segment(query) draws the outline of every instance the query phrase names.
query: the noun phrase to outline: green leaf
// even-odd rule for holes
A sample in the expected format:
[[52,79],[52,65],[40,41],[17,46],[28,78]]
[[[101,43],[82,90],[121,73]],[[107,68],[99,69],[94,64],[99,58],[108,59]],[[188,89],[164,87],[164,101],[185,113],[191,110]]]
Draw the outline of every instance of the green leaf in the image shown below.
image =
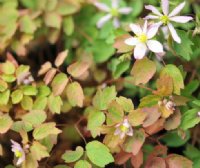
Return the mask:
[[190,38],[189,37],[188,33],[186,31],[180,30],[176,30],[178,34],[181,39],[182,42],[179,44],[175,42],[173,42],[173,47],[177,54],[184,58],[185,60],[189,61],[191,59],[191,55],[193,54],[192,46],[194,45]]
[[173,88],[174,88],[173,92],[178,95],[180,95],[180,90],[183,89],[184,89],[184,82],[183,77],[180,70],[174,65],[170,64],[169,64],[165,66],[161,72],[160,76],[161,75],[166,75],[170,76],[173,80]]
[[49,27],[60,29],[61,25],[61,20],[62,22],[61,18],[62,17],[58,14],[54,12],[49,13],[51,12],[47,13],[46,12],[44,20],[46,25]]
[[13,74],[9,75],[8,74],[4,74],[0,77],[6,82],[11,83],[15,81],[16,79],[16,78]]
[[200,123],[200,118],[197,113],[199,112],[199,109],[191,109],[185,112],[184,113],[182,116],[180,128],[184,129],[185,130],[190,129],[188,128],[192,128],[199,123]]
[[10,90],[7,90],[1,93],[0,94],[0,105],[7,105],[9,100],[10,94]]
[[122,106],[115,101],[113,101],[109,104],[108,108],[107,119],[107,124],[109,125],[113,125],[119,123],[123,121],[124,113]]
[[49,96],[51,92],[50,88],[48,86],[42,85],[43,86],[39,86],[38,89],[38,96]]
[[116,67],[114,73],[113,71],[113,76],[115,79],[119,78],[122,74],[128,70],[130,66],[130,61],[122,61],[124,62],[120,62]]
[[27,85],[25,86],[23,86],[22,91],[23,89],[23,94],[27,96],[33,96],[37,95],[38,91],[36,87],[35,86]]
[[7,132],[11,127],[13,123],[13,122],[9,115],[5,114],[6,115],[1,115],[0,118],[0,133],[2,134]]
[[77,4],[70,1],[58,1],[58,4],[56,8],[56,12],[61,15],[70,15],[78,11],[79,9],[79,5],[77,5]]
[[77,162],[76,163],[74,167],[75,168],[92,168],[91,164],[87,161],[85,160],[80,160]]
[[0,92],[4,92],[8,87],[8,84],[4,81],[0,79]]
[[146,118],[147,117],[147,113],[146,113],[140,109],[138,108],[137,110],[133,110],[129,113],[128,118],[130,124],[134,127],[138,126],[142,124],[143,124],[143,122]]
[[68,82],[68,78],[66,74],[62,73],[60,73],[56,75],[53,80],[51,84],[54,96],[58,96],[62,94]]
[[69,103],[73,106],[83,107],[81,106],[83,106],[84,96],[83,91],[81,85],[77,82],[74,82],[70,83],[67,87],[67,88],[66,92]]
[[87,128],[91,133],[93,138],[94,138],[98,135],[100,134],[100,127],[105,121],[105,117],[104,113],[93,108],[92,108],[88,116],[88,119]]
[[158,101],[162,100],[161,99],[161,97],[156,95],[148,95],[144,97],[140,100],[140,103],[139,107],[151,107],[158,104]]
[[98,63],[102,63],[106,61],[113,55],[115,50],[111,44],[109,44],[105,43],[105,40],[97,40],[99,41],[95,41],[93,44],[93,48],[92,48],[94,59],[95,62]]
[[22,91],[18,89],[19,90],[16,90],[13,92],[11,94],[12,103],[15,104],[17,104],[22,100],[23,96],[23,92]]
[[31,147],[30,148],[31,153],[34,157],[35,159],[39,161],[44,158],[49,156],[49,154],[46,147],[39,143],[40,142],[34,141]]
[[57,0],[48,0],[47,3],[46,9],[47,11],[51,11],[55,9],[58,2]]
[[58,135],[57,134],[61,133],[61,129],[60,131],[59,129],[55,127],[57,125],[53,122],[49,122],[51,123],[45,123],[39,126],[34,129],[33,134],[34,139],[39,140],[40,140],[48,136],[49,135],[54,134]]
[[10,75],[14,74],[15,70],[15,67],[13,63],[9,61],[5,61],[7,62],[1,64],[1,68],[2,72],[6,74],[6,75]]
[[186,149],[183,153],[185,153],[183,154],[189,158],[189,159],[193,160],[197,158],[200,158],[200,150],[192,145],[191,144],[187,144]]
[[97,141],[91,141],[93,142],[89,142],[86,146],[86,151],[87,155],[91,162],[100,167],[104,167],[108,164],[114,162],[114,159],[109,150],[105,145]]
[[95,107],[100,110],[105,110],[109,107],[108,106],[112,101],[113,100],[115,99],[117,94],[116,91],[115,86],[110,86],[112,87],[107,87],[104,89],[103,90],[99,89],[95,95],[93,99],[93,103],[94,107]]
[[40,110],[33,110],[28,113],[24,115],[23,114],[22,120],[25,122],[27,122],[31,124],[35,127],[39,125],[45,121],[47,117],[46,113],[44,111]]
[[23,130],[27,132],[31,131],[33,128],[31,123],[22,121],[17,121],[15,122],[14,122],[12,126],[12,130],[17,131],[15,132],[19,132]]
[[67,163],[69,163],[77,161],[79,159],[80,159],[84,152],[83,148],[80,146],[76,147],[76,150],[74,151],[69,150],[65,151],[66,152],[62,155],[62,159]]
[[184,139],[180,137],[177,133],[177,131],[172,131],[174,132],[167,132],[161,139],[161,141],[165,143],[168,147],[178,147],[182,146],[186,144],[190,138],[190,132],[188,131],[186,131],[186,135]]
[[37,28],[36,25],[29,15],[25,15],[21,17],[20,22],[20,31],[28,34],[33,34]]
[[73,31],[74,33],[74,28],[75,24],[74,26],[74,21],[72,16],[67,16],[69,17],[65,17],[63,21],[63,29],[64,33],[68,36],[72,35]]
[[29,96],[24,96],[21,102],[21,105],[24,110],[31,110],[33,105],[33,101],[31,97]]
[[150,60],[146,57],[140,60],[136,60],[136,62],[135,62],[131,71],[131,76],[132,74],[135,85],[144,84],[145,84],[152,78],[156,71],[156,66],[155,62],[154,62]]
[[131,15],[135,17],[136,17],[142,12],[143,8],[143,2],[144,4],[143,0],[138,0],[140,1],[136,0],[132,0],[134,1],[130,1],[129,7],[133,7],[131,8],[135,10],[132,10]]
[[39,96],[41,97],[37,97],[33,105],[33,108],[31,109],[36,110],[44,110],[46,108],[47,104],[47,97]]
[[122,106],[124,111],[127,112],[131,112],[129,111],[134,110],[134,106],[132,100],[122,96],[121,96],[117,98],[116,99],[117,103],[118,103]]
[[53,113],[55,113],[60,114],[61,110],[61,107],[63,104],[62,100],[60,96],[55,96],[52,94],[51,94],[48,99],[48,104],[49,110]]

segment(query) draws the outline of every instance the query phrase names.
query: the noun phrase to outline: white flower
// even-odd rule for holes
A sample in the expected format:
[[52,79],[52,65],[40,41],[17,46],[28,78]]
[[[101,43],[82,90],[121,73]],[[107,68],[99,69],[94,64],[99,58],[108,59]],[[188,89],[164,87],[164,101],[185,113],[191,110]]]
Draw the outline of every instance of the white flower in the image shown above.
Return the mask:
[[159,101],[158,104],[161,105],[159,106],[164,105],[167,110],[170,110],[175,111],[176,104],[174,102],[170,100],[164,99],[163,101]]
[[163,13],[160,13],[154,6],[150,5],[145,6],[145,8],[152,11],[154,15],[149,15],[144,18],[147,19],[154,19],[159,20],[159,22],[155,24],[157,28],[157,29],[162,25],[167,26],[171,34],[173,39],[178,43],[181,43],[181,40],[172,24],[171,25],[171,21],[173,22],[182,23],[186,23],[193,19],[192,17],[188,16],[177,16],[184,7],[185,6],[185,2],[184,2],[180,4],[174,9],[173,9],[171,13],[169,13],[169,0],[161,0],[161,4],[162,10]]
[[124,119],[124,121],[123,122],[118,124],[114,127],[116,127],[115,133],[114,131],[114,135],[119,135],[121,139],[122,139],[126,136],[124,135],[133,136],[133,130],[131,125],[129,124],[128,119]]
[[95,6],[101,10],[107,13],[108,13],[108,14],[104,16],[98,21],[97,26],[99,28],[103,27],[103,25],[111,19],[113,19],[113,24],[115,28],[116,28],[120,27],[120,23],[119,18],[118,20],[120,14],[124,14],[125,15],[129,14],[132,10],[133,9],[129,7],[125,7],[119,8],[119,0],[112,0],[112,6],[110,7],[103,3],[97,2],[94,3]]
[[130,24],[130,27],[133,32],[137,36],[129,38],[125,40],[125,43],[128,45],[135,46],[134,51],[134,55],[135,59],[142,59],[145,55],[148,50],[148,49],[155,53],[163,53],[163,47],[161,43],[155,40],[150,40],[156,35],[157,29],[157,27],[153,25],[149,26],[148,25],[147,21],[146,20],[142,29],[139,25],[134,24]]
[[25,153],[23,149],[20,144],[16,142],[13,140],[11,140],[12,145],[11,146],[12,149],[11,149],[17,159],[18,159],[16,165],[20,165],[25,159]]

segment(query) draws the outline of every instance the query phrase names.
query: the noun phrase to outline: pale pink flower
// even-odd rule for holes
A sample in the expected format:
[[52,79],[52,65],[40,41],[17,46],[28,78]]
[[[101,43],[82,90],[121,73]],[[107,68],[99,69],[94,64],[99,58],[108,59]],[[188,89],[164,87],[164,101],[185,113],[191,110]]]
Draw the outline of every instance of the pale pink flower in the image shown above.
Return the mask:
[[142,29],[141,26],[136,24],[130,24],[130,27],[133,32],[134,32],[135,36],[136,37],[132,37],[125,40],[125,43],[128,45],[135,46],[134,51],[134,55],[135,59],[142,59],[145,55],[148,50],[149,50],[155,53],[163,53],[163,47],[161,43],[155,40],[150,40],[156,35],[157,29],[157,27],[153,25],[149,26],[147,21],[146,20]]
[[97,23],[97,27],[99,28],[103,27],[104,24],[110,20],[113,19],[113,24],[115,28],[121,27],[120,26],[119,16],[122,14],[126,15],[130,13],[132,10],[132,8],[128,7],[124,7],[120,8],[119,5],[119,1],[121,0],[111,0],[111,7],[110,7],[103,3],[97,2],[94,3],[95,6],[102,11],[106,12],[107,14],[100,19]]
[[156,28],[157,26],[157,30],[162,25],[167,26],[171,34],[173,39],[178,43],[181,43],[181,40],[176,31],[174,27],[171,22],[184,23],[186,23],[193,19],[192,17],[188,16],[178,16],[178,15],[183,8],[184,8],[185,4],[185,2],[184,2],[180,4],[174,9],[173,9],[171,13],[169,13],[169,0],[161,0],[161,3],[162,13],[155,7],[151,5],[149,5],[145,6],[146,9],[151,10],[154,15],[149,15],[145,17],[145,19],[149,19],[158,20],[158,21],[155,25]]
[[18,165],[22,164],[25,160],[25,154],[24,150],[21,145],[13,140],[11,140],[12,146],[11,144],[11,149],[17,159],[16,165],[18,166]]
[[114,127],[116,127],[115,133],[114,131],[114,135],[119,135],[122,140],[125,136],[125,135],[132,136],[133,136],[133,131],[132,127],[128,121],[128,119],[124,119],[124,121],[123,122],[118,124]]

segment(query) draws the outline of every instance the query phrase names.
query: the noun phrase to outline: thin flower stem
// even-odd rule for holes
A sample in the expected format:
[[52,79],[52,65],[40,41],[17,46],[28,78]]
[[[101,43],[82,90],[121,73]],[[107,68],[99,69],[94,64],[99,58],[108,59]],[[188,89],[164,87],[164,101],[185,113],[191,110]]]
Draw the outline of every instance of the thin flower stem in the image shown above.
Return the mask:
[[78,133],[81,137],[83,140],[86,146],[87,142],[83,135],[80,131],[77,125],[75,125],[75,129],[76,129]]

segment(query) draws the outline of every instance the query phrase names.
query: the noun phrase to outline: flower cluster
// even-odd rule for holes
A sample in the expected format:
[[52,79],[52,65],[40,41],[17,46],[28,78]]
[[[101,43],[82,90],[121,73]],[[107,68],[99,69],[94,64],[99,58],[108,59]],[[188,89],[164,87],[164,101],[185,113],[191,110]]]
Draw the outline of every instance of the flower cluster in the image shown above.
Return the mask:
[[126,15],[130,13],[132,10],[132,8],[128,7],[124,7],[120,8],[119,5],[119,0],[112,0],[111,3],[112,1],[111,7],[110,7],[103,3],[95,2],[94,5],[99,9],[104,12],[109,13],[103,17],[98,21],[97,26],[99,28],[103,27],[103,25],[111,19],[113,19],[113,24],[115,28],[121,27],[120,26],[119,16],[122,14]]
[[[130,24],[130,28],[131,30],[135,35],[135,37],[132,37],[125,40],[126,45],[135,46],[134,51],[134,55],[135,59],[142,59],[149,50],[153,52],[157,55],[164,55],[161,53],[164,53],[162,44],[159,42],[155,40],[150,39],[154,38],[158,31],[161,26],[163,27],[167,27],[169,30],[172,37],[177,43],[181,43],[181,40],[174,27],[172,23],[170,22],[185,23],[186,23],[193,19],[192,17],[188,16],[177,16],[184,7],[185,6],[185,2],[182,3],[177,6],[173,11],[169,13],[169,0],[161,0],[161,3],[162,13],[155,7],[151,5],[146,5],[145,8],[153,13],[153,15],[149,15],[144,18],[145,22],[143,27],[137,24]],[[119,27],[120,25],[119,18],[119,14],[128,14],[131,12],[131,8],[126,7],[124,8],[119,8],[119,0],[112,0],[112,8],[110,8],[105,4],[97,2],[95,4],[100,10],[110,13],[100,19],[97,24],[97,27],[101,28],[106,22],[112,18],[113,18],[113,23],[115,27]],[[147,20],[156,20],[156,23],[150,24],[148,24]]]

